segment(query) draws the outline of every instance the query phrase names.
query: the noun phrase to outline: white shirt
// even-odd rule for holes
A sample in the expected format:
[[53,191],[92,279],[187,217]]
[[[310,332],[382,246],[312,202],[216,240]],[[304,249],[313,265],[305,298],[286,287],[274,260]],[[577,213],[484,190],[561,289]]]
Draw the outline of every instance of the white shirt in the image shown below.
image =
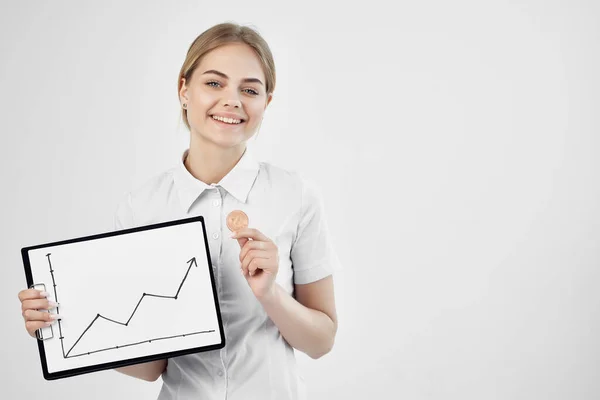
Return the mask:
[[134,191],[128,193],[118,207],[115,216],[115,229],[122,229],[200,215],[204,216],[212,265],[223,322],[226,346],[222,349],[171,358],[162,377],[163,383],[158,400],[216,399],[239,400],[294,400],[304,398],[302,380],[297,369],[293,348],[287,343],[255,297],[240,270],[240,246],[227,227],[226,218],[230,211],[240,209],[249,216],[249,227],[258,229],[278,245],[280,263],[276,281],[287,293],[293,294],[294,284],[306,284],[326,277],[339,267],[338,257],[332,247],[320,194],[315,188],[297,174],[254,159],[248,147],[238,164],[217,184],[208,185],[193,177],[185,167],[184,160],[189,150],[184,151],[176,166],[149,180]]

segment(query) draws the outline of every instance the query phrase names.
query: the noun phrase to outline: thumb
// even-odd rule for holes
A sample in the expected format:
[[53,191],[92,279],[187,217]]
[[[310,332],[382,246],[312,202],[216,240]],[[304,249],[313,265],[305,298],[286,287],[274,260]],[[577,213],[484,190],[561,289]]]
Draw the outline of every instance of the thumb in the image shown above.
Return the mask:
[[241,248],[245,245],[248,240],[248,238],[238,238],[237,240],[240,247]]

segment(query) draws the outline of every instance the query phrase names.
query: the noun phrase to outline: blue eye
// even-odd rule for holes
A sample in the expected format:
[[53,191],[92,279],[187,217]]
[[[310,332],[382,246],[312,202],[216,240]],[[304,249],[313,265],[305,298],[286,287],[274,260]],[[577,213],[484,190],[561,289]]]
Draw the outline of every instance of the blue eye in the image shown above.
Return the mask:
[[[206,85],[210,87],[216,88],[221,86],[220,82],[216,81],[210,81],[206,82]],[[259,95],[259,91],[258,93],[256,90],[249,88],[245,89],[243,91],[253,96],[255,96]]]

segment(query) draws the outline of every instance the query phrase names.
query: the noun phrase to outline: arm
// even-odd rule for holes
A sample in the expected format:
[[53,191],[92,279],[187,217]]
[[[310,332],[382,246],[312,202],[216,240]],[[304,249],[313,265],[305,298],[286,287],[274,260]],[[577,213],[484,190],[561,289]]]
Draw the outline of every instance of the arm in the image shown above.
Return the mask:
[[333,280],[332,275],[312,283],[295,285],[295,299],[284,291],[277,283],[273,283],[272,290],[258,299],[287,342],[293,347],[316,359],[326,354],[333,348],[337,327],[337,320],[334,297]]
[[167,363],[168,363],[167,359],[158,360],[146,363],[117,368],[115,370],[126,375],[134,377],[151,382],[156,381],[162,374],[166,369]]
[[241,268],[254,294],[287,342],[293,347],[315,359],[327,354],[333,347],[338,324],[334,298],[333,278],[331,274],[340,264],[333,249],[324,213],[324,205],[318,192],[312,185],[303,185],[302,196],[300,203],[300,216],[289,256],[291,260],[294,276],[295,292],[292,298],[275,280],[279,267],[279,250],[273,241],[256,229],[243,227],[231,236],[237,239],[241,248],[240,255]]

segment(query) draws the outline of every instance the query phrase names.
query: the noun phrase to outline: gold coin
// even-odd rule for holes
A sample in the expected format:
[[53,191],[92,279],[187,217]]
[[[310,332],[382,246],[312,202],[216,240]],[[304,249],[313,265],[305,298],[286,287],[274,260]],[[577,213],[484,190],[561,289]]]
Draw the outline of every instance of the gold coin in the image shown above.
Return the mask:
[[243,211],[239,210],[234,210],[228,214],[226,221],[228,228],[232,231],[237,231],[247,227],[249,222],[248,217]]

